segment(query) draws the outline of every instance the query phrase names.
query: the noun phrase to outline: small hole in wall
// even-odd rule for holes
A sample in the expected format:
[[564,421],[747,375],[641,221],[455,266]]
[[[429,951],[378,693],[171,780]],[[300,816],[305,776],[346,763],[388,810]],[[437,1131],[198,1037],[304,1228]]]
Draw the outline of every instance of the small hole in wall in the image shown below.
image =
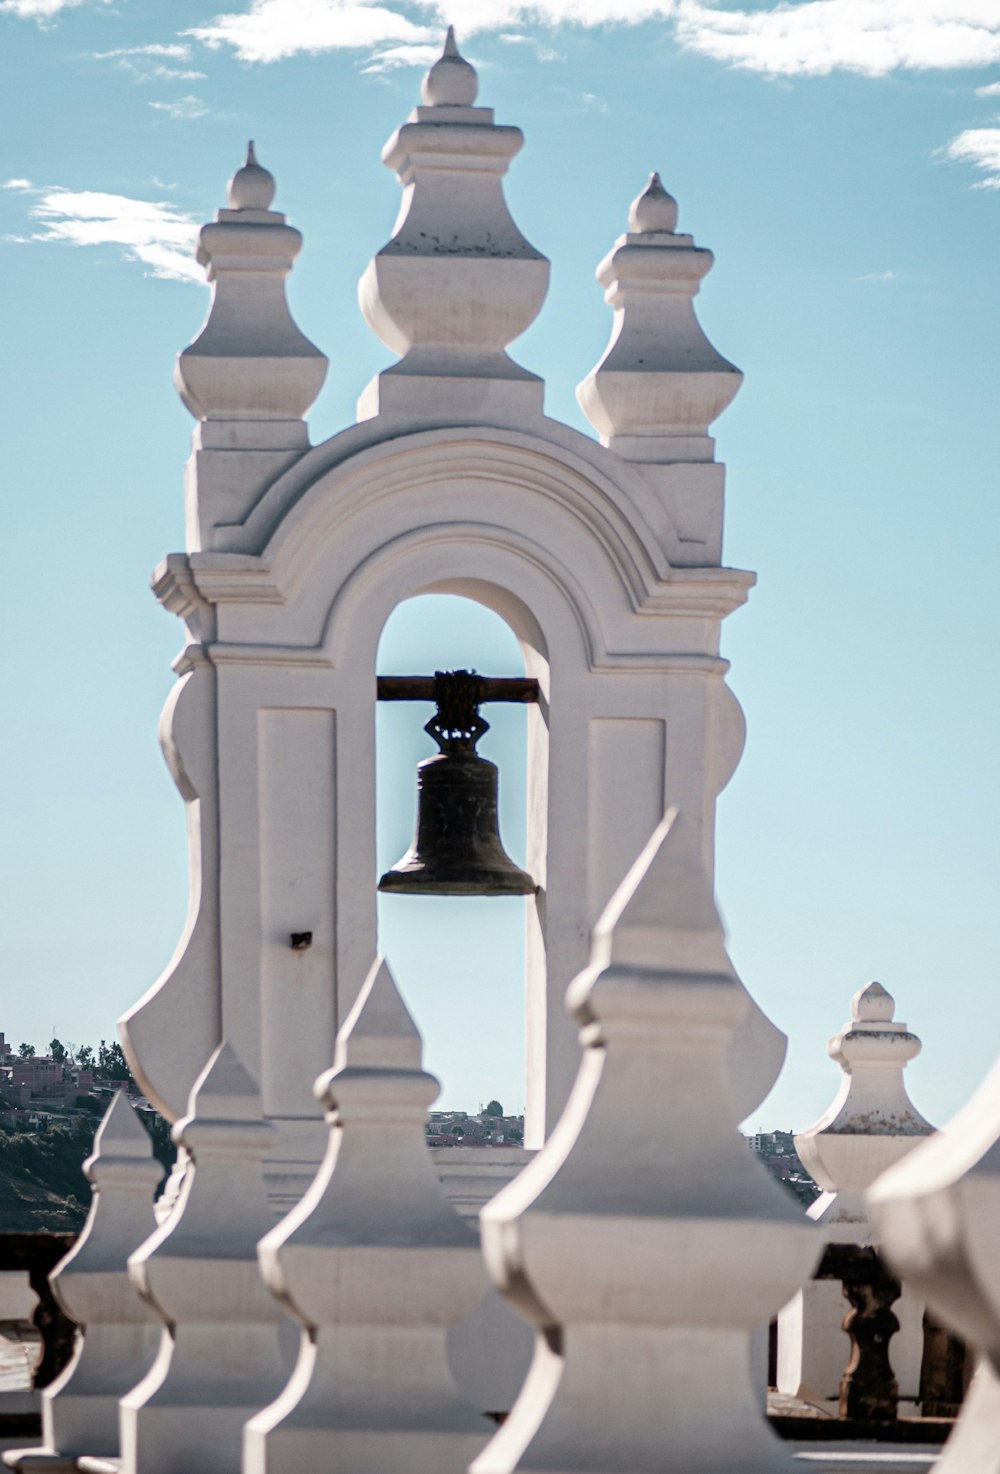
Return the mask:
[[[379,895],[379,943],[425,1042],[425,1064],[441,1081],[442,1093],[432,1109],[477,1113],[481,1104],[497,1098],[508,1116],[522,1113],[524,1102],[524,951],[525,899],[518,897],[480,897]],[[490,676],[523,676],[524,664],[516,635],[498,614],[473,600],[435,593],[408,600],[396,607],[383,629],[378,654],[378,674],[432,675],[435,670],[472,669]],[[416,827],[416,764],[438,750],[423,729],[434,708],[423,702],[379,702],[377,713],[377,843],[378,875],[395,864],[409,847]],[[490,726],[478,750],[499,767],[500,827],[504,848],[517,865],[525,864],[526,766],[526,711],[523,706],[491,703],[482,710]]]

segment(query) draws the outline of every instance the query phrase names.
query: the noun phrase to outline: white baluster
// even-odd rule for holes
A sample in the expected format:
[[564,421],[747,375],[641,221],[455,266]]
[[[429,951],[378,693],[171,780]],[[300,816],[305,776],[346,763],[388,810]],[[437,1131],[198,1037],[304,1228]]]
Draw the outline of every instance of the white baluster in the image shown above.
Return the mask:
[[165,1173],[154,1157],[151,1138],[139,1121],[124,1091],[116,1093],[95,1135],[92,1154],[82,1166],[94,1189],[90,1212],[78,1241],[50,1276],[55,1295],[67,1315],[80,1327],[75,1355],[61,1375],[42,1394],[43,1447],[11,1451],[5,1462],[20,1471],[75,1469],[79,1455],[117,1456],[119,1441],[119,1398],[131,1389],[152,1363],[159,1340],[159,1327],[130,1281],[126,1259],[154,1227],[153,1192]]
[[[840,1090],[832,1105],[815,1125],[794,1137],[799,1157],[825,1193],[810,1207],[808,1216],[822,1227],[825,1241],[869,1246],[874,1238],[863,1194],[883,1170],[912,1151],[935,1130],[910,1103],[902,1072],[920,1051],[922,1042],[903,1023],[894,1021],[894,999],[877,981],[856,992],[851,1003],[852,1018],[828,1043],[828,1054],[844,1071]],[[848,1308],[838,1283],[826,1280],[808,1283],[780,1313],[778,1327],[778,1390],[836,1411],[840,1384],[850,1353],[850,1340],[841,1327]],[[892,1308],[901,1326],[890,1343],[890,1358],[906,1413],[913,1414],[918,1399],[923,1345],[923,1299],[906,1286]]]
[[338,1036],[333,1070],[318,1079],[315,1092],[327,1104],[331,1135],[325,1162],[301,1203],[262,1241],[260,1254],[265,1280],[306,1326],[297,1369],[280,1398],[248,1424],[244,1474],[393,1474],[460,1474],[488,1438],[490,1423],[458,1397],[447,1366],[446,1335],[484,1295],[485,1281],[474,1234],[446,1200],[423,1137],[427,1111],[438,1093],[438,1082],[422,1069],[422,1043],[385,962],[377,961]]
[[1000,1062],[966,1106],[948,1125],[883,1175],[868,1192],[868,1203],[878,1240],[891,1265],[946,1324],[980,1353],[979,1365],[954,1430],[935,1469],[935,1474],[997,1474],[1000,1469]]
[[612,899],[595,932],[591,964],[571,985],[566,1000],[580,1023],[584,1052],[574,1091],[556,1128],[534,1161],[482,1211],[483,1246],[490,1272],[503,1292],[538,1327],[536,1361],[509,1418],[472,1467],[473,1474],[508,1474],[512,1471],[679,1471],[772,1471],[790,1467],[790,1458],[766,1427],[750,1374],[748,1339],[808,1276],[821,1246],[815,1230],[745,1148],[730,1099],[727,1049],[748,1001],[725,950],[722,929],[690,827],[672,810]]
[[220,1044],[191,1092],[188,1115],[176,1124],[173,1134],[190,1151],[194,1168],[185,1175],[175,1211],[128,1261],[132,1279],[164,1324],[159,1353],[150,1373],[122,1402],[122,1464],[127,1474],[239,1474],[243,1423],[255,1410],[272,1400],[287,1378],[288,1368],[279,1351],[280,1309],[261,1281],[256,1258],[256,1243],[274,1223],[264,1189],[263,1161],[275,1133],[261,1118],[260,1093],[230,1044]]

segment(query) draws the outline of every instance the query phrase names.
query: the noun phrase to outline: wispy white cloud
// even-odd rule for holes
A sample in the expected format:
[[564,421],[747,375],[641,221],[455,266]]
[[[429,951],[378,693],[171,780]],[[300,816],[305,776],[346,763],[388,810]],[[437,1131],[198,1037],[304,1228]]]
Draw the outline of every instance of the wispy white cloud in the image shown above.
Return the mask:
[[1000,96],[1000,82],[994,82],[975,89],[975,95],[982,97],[989,97]]
[[439,28],[418,24],[393,8],[360,0],[253,0],[244,11],[220,14],[210,22],[184,32],[211,48],[232,47],[240,59],[250,62],[272,62],[304,52],[313,53],[338,49],[361,49],[389,45],[412,45],[439,40]]
[[952,161],[969,163],[984,173],[986,177],[978,181],[974,187],[982,189],[1000,189],[1000,126],[965,130],[952,139],[943,151],[944,156]]
[[897,280],[897,273],[890,269],[881,271],[869,273],[859,276],[858,281],[871,282],[886,283]]
[[[204,281],[204,273],[191,254],[198,230],[196,219],[167,202],[145,200],[99,191],[75,191],[60,187],[35,188],[28,186],[37,197],[28,214],[42,227],[29,236],[8,237],[27,243],[60,243],[78,247],[121,246],[124,259],[145,264],[153,277],[185,281]],[[3,187],[25,188],[27,181],[13,180]]]
[[201,99],[191,94],[171,101],[152,101],[147,105],[152,109],[162,113],[174,121],[194,121],[207,115],[209,111],[208,105]]
[[[87,3],[87,0],[0,0],[0,14],[11,14],[23,19],[33,19],[41,23],[49,22],[55,19],[61,11]],[[97,3],[112,3],[112,0],[97,0]]]
[[1000,7],[992,0],[801,0],[797,3],[780,3],[761,10],[724,10],[700,0],[679,0],[676,23],[678,41],[685,47],[727,64],[775,76],[818,76],[841,70],[877,77],[899,70],[974,68],[1000,62]]
[[[732,66],[776,76],[823,75],[839,69],[879,77],[895,71],[980,67],[1000,62],[1000,7],[995,0],[773,0],[759,8],[730,9],[712,0],[461,0],[358,0],[247,0],[243,7],[217,16],[187,33],[210,47],[231,47],[243,61],[270,62],[302,52],[374,47],[397,48],[438,43],[445,20],[456,19],[464,37],[491,30],[514,42],[529,24],[595,26],[660,21],[671,23],[681,46]],[[405,65],[401,49],[394,64]]]
[[376,51],[361,69],[363,74],[380,75],[406,67],[428,68],[438,57],[441,49],[439,44],[418,43],[392,46]]
[[3,183],[2,189],[21,192],[32,192],[34,188],[32,181],[25,178],[14,177],[7,180]]
[[203,71],[182,69],[158,63],[145,66],[139,66],[133,63],[125,68],[133,71],[137,79],[142,82],[158,80],[187,81],[204,80],[207,74]]
[[132,57],[154,57],[182,61],[190,60],[191,46],[185,43],[155,43],[146,45],[117,48],[110,50],[90,53],[93,59],[102,60]]
[[117,48],[112,50],[90,53],[92,60],[110,62],[118,69],[127,73],[138,83],[165,81],[185,81],[204,80],[206,73],[176,64],[182,62],[190,62],[191,48],[189,43],[154,43],[147,45]]
[[558,61],[563,59],[559,52],[552,47],[539,40],[539,38],[530,34],[501,32],[497,39],[506,44],[527,46],[533,50],[538,60],[542,62],[549,62]]

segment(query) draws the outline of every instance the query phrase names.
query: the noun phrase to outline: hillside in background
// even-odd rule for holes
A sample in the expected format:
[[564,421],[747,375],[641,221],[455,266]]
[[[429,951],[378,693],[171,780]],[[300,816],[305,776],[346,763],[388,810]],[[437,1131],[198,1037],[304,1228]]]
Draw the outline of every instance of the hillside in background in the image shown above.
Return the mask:
[[97,1122],[77,1117],[68,1128],[54,1128],[40,1135],[17,1132],[0,1131],[0,1232],[76,1232],[82,1225],[90,1203],[90,1186],[82,1171],[82,1163],[91,1150]]
[[175,1158],[168,1125],[142,1097],[131,1076],[120,1045],[102,1040],[98,1048],[66,1046],[53,1038],[45,1055],[36,1054],[34,1047],[24,1042],[15,1052],[0,1033],[0,1232],[76,1232],[82,1227],[91,1199],[91,1187],[81,1168],[93,1149],[95,1132],[116,1091],[125,1089],[151,1138],[154,1153],[167,1171]]

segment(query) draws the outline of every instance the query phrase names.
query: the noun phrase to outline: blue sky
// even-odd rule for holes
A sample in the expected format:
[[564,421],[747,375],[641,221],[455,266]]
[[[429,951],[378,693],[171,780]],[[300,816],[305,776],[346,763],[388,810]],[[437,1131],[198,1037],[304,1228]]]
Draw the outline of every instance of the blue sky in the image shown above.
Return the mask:
[[[5,664],[2,1027],[10,1039],[96,1041],[166,964],[184,920],[187,878],[182,809],[156,748],[156,726],[182,629],[148,594],[147,572],[183,542],[181,480],[191,424],[169,381],[174,356],[201,324],[207,298],[189,253],[197,226],[217,209],[249,136],[278,180],[277,204],[306,235],[289,293],[299,326],[331,356],[330,378],[310,420],[315,441],[350,422],[359,390],[390,358],[359,317],[356,278],[391,232],[399,191],[378,152],[409,110],[448,19],[481,72],[481,100],[527,134],[507,187],[520,228],[554,263],[549,301],[514,353],[547,380],[547,411],[586,430],[573,390],[603,352],[611,320],[592,271],[624,224],[628,203],[655,167],[680,203],[680,226],[717,254],[698,307],[711,341],[747,374],[743,391],[714,428],[728,475],[726,562],[759,571],[759,587],[726,627],[723,645],[750,728],[745,760],[720,802],[718,892],[743,980],[792,1041],[784,1077],[751,1125],[803,1128],[829,1103],[839,1074],[824,1053],[856,987],[877,976],[926,1045],[909,1074],[915,1103],[938,1123],[962,1103],[997,1053],[1000,852],[997,772],[997,339],[1000,326],[1000,9],[993,0],[828,0],[747,8],[673,0],[547,0],[538,4],[237,0],[222,14],[207,0],[0,0],[0,251],[4,325]],[[521,1107],[519,902],[428,902],[385,901],[383,940],[452,1106],[472,1108],[491,1095]],[[430,605],[395,618],[383,641],[383,669],[470,663],[497,673],[517,669],[517,647],[493,619]],[[384,716],[383,846],[388,864],[405,845],[414,759],[428,750],[398,709]],[[516,852],[521,832],[517,715],[506,716],[483,745],[504,767],[505,835]],[[457,962],[447,977],[438,964],[442,928]]]

